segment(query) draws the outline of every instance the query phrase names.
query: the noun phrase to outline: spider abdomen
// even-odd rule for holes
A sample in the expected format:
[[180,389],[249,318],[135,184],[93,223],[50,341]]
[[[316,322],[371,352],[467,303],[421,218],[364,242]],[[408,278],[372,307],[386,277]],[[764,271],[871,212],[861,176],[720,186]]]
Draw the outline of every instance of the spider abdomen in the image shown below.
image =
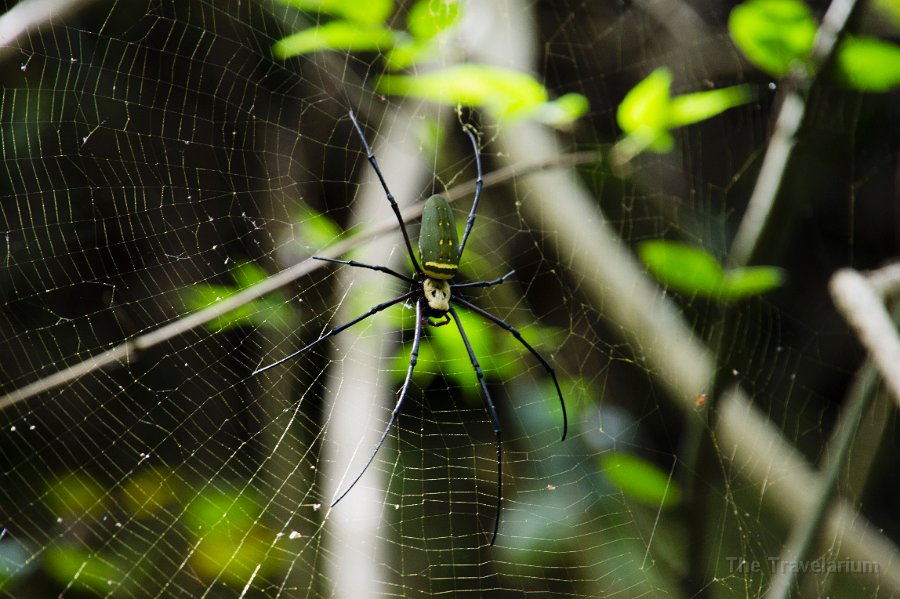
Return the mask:
[[425,203],[422,216],[419,238],[419,256],[423,272],[429,278],[441,280],[448,280],[454,278],[458,269],[459,256],[458,249],[459,244],[458,235],[452,210],[446,200],[441,195],[432,195]]

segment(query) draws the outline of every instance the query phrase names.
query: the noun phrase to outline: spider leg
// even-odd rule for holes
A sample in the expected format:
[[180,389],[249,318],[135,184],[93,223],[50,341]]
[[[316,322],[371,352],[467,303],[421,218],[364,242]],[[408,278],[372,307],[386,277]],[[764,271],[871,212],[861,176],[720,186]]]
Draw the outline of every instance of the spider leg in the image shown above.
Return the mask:
[[541,364],[552,379],[559,397],[562,412],[563,422],[563,431],[561,440],[565,440],[567,433],[567,415],[566,408],[562,393],[553,367],[524,339],[516,328],[503,320],[467,301],[457,297],[452,300],[460,304],[482,316],[512,334]]
[[417,284],[413,278],[402,274],[384,266],[367,264],[352,260],[344,260],[315,256],[311,257],[319,261],[347,265],[353,267],[357,267],[385,273],[395,277],[411,284]]
[[498,415],[485,381],[483,373],[459,318],[454,308],[451,306],[449,312],[456,324],[470,359],[471,363],[483,392],[486,406],[491,418],[496,439],[497,469],[497,500],[493,533],[491,539],[490,546],[494,545],[498,532],[502,501],[502,442],[501,437],[502,433]]
[[346,488],[331,504],[332,508],[346,496],[361,478],[374,459],[389,433],[400,411],[407,394],[417,360],[423,325],[422,304],[424,300],[421,298],[416,301],[416,323],[412,348],[407,373],[396,404],[393,409],[388,423],[374,449],[360,472]]
[[488,281],[478,281],[455,284],[451,284],[451,289],[468,288],[478,288],[494,286],[504,283],[509,278],[514,275],[515,271],[513,270],[499,278]]
[[382,303],[375,306],[362,315],[342,325],[335,327],[314,341],[294,352],[264,367],[256,369],[251,375],[256,375],[281,364],[305,352],[324,340],[385,309],[403,301],[421,292],[419,289],[415,289],[395,298]]
[[362,142],[367,154],[367,158],[374,170],[382,186],[393,211],[398,221],[409,256],[417,273],[421,274],[422,271],[414,254],[409,236],[398,206],[388,186],[374,154],[353,111],[349,110],[349,116]]
[[473,127],[470,125],[465,125],[464,130],[471,140],[476,161],[477,177],[475,194],[459,248],[458,256],[461,258],[468,237],[474,224],[477,208],[480,198],[483,186],[483,177],[480,153],[476,137],[472,131]]

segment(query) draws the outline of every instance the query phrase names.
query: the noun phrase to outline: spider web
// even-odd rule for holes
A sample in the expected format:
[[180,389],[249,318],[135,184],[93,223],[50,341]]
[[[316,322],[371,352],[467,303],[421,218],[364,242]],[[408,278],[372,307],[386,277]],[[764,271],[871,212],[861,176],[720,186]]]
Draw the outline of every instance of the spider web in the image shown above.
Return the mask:
[[[729,5],[661,7],[664,3],[504,2],[467,5],[459,39],[471,59],[533,71],[555,96],[573,90],[588,96],[592,109],[568,131],[496,123],[486,115],[376,94],[373,85],[384,57],[376,52],[329,52],[283,61],[272,57],[273,42],[319,19],[275,3],[194,1],[64,3],[42,17],[8,11],[5,19],[39,23],[10,35],[3,47],[2,136],[3,149],[0,344],[0,588],[6,596],[520,596],[757,596],[765,590],[792,517],[791,496],[778,485],[818,463],[861,355],[832,312],[826,279],[837,266],[874,267],[896,250],[896,213],[897,101],[831,90],[816,97],[800,172],[816,173],[791,182],[806,203],[771,260],[789,272],[789,288],[727,309],[651,285],[632,253],[642,241],[669,237],[725,256],[765,152],[774,92],[732,47],[725,25]],[[569,438],[560,444],[561,414],[547,373],[508,334],[468,313],[463,316],[503,424],[503,508],[497,545],[488,547],[497,497],[493,430],[456,328],[427,328],[416,375],[398,421],[360,483],[335,507],[328,506],[359,472],[390,417],[408,362],[414,313],[407,304],[391,308],[260,376],[253,373],[406,288],[384,274],[308,261],[311,255],[347,257],[408,272],[410,266],[396,222],[346,113],[355,109],[416,238],[415,202],[450,189],[458,219],[468,210],[476,167],[460,122],[478,128],[488,183],[462,264],[460,280],[493,279],[515,269],[508,283],[464,296],[517,327],[557,369],[569,410]],[[748,81],[759,89],[755,102],[679,133],[675,153],[637,158],[625,174],[600,161],[541,169],[582,149],[607,148],[618,137],[615,108],[629,88],[662,63],[673,69],[684,92]],[[749,398],[743,421],[795,471],[758,476],[753,461],[766,452],[725,434],[697,447],[701,457],[687,464],[696,413],[683,404],[711,400],[714,392],[688,359],[717,350],[716,382],[723,388],[737,383]],[[860,520],[884,529],[876,557],[890,561],[896,529],[890,508],[895,483],[883,476],[862,496],[866,474],[896,448],[883,404],[852,451]],[[660,507],[616,483],[614,455],[638,455],[687,496],[683,469],[692,468],[708,501]],[[818,573],[805,582],[810,593],[895,594],[895,581],[884,570],[853,575]],[[873,563],[874,558],[828,536],[819,555],[829,563]],[[230,300],[239,310],[196,320],[197,314]],[[653,334],[635,335],[627,315],[652,322]],[[595,231],[578,241],[566,218]],[[691,527],[702,528],[702,551],[693,553]],[[620,265],[640,278],[605,277]],[[397,27],[409,3],[397,2]]]

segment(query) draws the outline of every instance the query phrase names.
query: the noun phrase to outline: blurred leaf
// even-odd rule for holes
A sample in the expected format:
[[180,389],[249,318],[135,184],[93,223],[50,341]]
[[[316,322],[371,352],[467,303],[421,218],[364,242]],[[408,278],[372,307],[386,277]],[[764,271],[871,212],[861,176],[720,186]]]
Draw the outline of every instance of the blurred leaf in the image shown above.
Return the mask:
[[458,22],[460,15],[459,3],[455,0],[419,0],[411,9],[407,18],[407,29],[413,36],[422,40],[430,39]]
[[734,43],[752,63],[769,74],[779,77],[785,75],[795,61],[805,61],[810,54],[818,25],[806,5],[799,0],[749,0],[734,8],[729,17],[729,29]]
[[258,519],[262,511],[262,505],[260,499],[254,494],[245,491],[241,492],[216,488],[205,488],[191,500],[185,510],[185,523],[188,530],[200,537],[215,529],[220,529],[230,533],[237,534],[242,533]]
[[[499,119],[513,120],[538,116],[548,103],[548,92],[538,81],[528,74],[515,70],[485,65],[465,64],[415,76],[397,75],[386,75],[379,79],[376,88],[380,93],[415,97],[450,106],[462,105],[483,108],[490,111]],[[568,98],[563,105],[574,105],[573,98]]]
[[724,279],[724,284],[721,294],[723,300],[733,301],[764,293],[782,285],[784,280],[784,273],[780,268],[760,266],[758,267],[748,267],[726,271]]
[[[892,25],[895,32],[900,31],[900,2],[897,0],[875,0],[872,5],[876,12],[876,18],[883,17]],[[886,23],[883,18],[880,24]]]
[[887,92],[900,86],[900,46],[869,37],[849,37],[842,42],[837,55],[837,66],[840,79],[854,89],[866,92]]
[[191,566],[204,580],[215,580],[239,587],[243,585],[253,576],[264,577],[275,568],[270,557],[272,542],[261,537],[262,532],[260,528],[254,527],[249,530],[229,532],[217,530],[203,536],[190,558]]
[[634,455],[625,453],[611,453],[600,458],[601,466],[607,477],[627,495],[638,502],[654,507],[671,508],[678,504],[681,498],[681,491],[679,485],[672,479],[670,475],[662,471],[652,464]]
[[736,269],[725,272],[715,258],[702,249],[682,244],[659,240],[642,243],[639,249],[640,258],[658,281],[674,290],[687,295],[695,295],[721,301],[734,301],[765,292],[777,287],[783,283],[783,271],[773,267],[751,267]]
[[640,140],[640,145],[658,152],[664,152],[671,149],[674,140],[668,132],[670,123],[669,108],[672,76],[668,69],[658,68],[628,92],[617,108],[617,120],[620,127],[630,138]]
[[391,70],[400,70],[426,59],[434,55],[436,51],[435,45],[429,40],[421,40],[398,35],[395,41],[395,45],[386,55],[385,59],[386,67]]
[[237,264],[231,272],[232,276],[240,289],[248,288],[258,283],[267,278],[267,274],[265,270],[255,264],[247,262]]
[[273,45],[273,55],[282,59],[318,51],[332,50],[344,52],[355,51],[385,51],[395,44],[395,32],[386,26],[348,21],[333,21],[322,25],[303,30],[281,39]]
[[659,67],[628,92],[618,107],[617,120],[620,127],[626,134],[627,150],[619,149],[627,158],[646,149],[660,153],[670,151],[675,141],[669,131],[676,127],[695,123],[712,117],[730,108],[746,103],[752,98],[749,87],[739,86],[682,95],[672,98],[670,91],[672,76],[668,69]]
[[185,510],[186,529],[196,536],[199,541],[196,550],[191,553],[191,565],[206,580],[219,579],[231,584],[244,584],[259,565],[263,565],[257,575],[271,570],[275,566],[267,565],[266,559],[273,541],[259,524],[263,506],[261,498],[253,492],[207,488],[194,498]]
[[744,85],[682,95],[671,99],[669,121],[671,127],[687,125],[705,120],[729,109],[746,103],[752,100],[751,87]]
[[[292,325],[295,319],[294,309],[281,292],[274,292],[263,297],[225,313],[208,322],[205,326],[208,330],[218,331],[247,325],[280,328]],[[252,263],[239,263],[230,272],[237,285],[231,286],[208,284],[196,284],[181,290],[182,300],[189,311],[200,311],[218,303],[242,290],[257,284],[268,276],[264,270]]]
[[151,468],[142,471],[135,476],[129,479],[122,490],[125,506],[128,512],[139,518],[153,515],[175,502],[177,498],[171,482],[165,478],[170,471]]
[[348,20],[361,23],[376,24],[383,24],[393,10],[393,0],[276,0],[282,4],[294,7],[307,12],[328,14]]
[[536,116],[537,120],[551,126],[558,127],[564,127],[572,123],[587,113],[589,109],[589,104],[586,97],[577,93],[567,93],[553,101],[548,102],[541,106]]
[[314,210],[304,205],[295,216],[294,220],[298,229],[298,237],[305,248],[315,251],[328,246],[345,236],[344,231],[331,219],[324,214]]
[[87,514],[97,514],[106,510],[104,503],[105,489],[94,479],[89,475],[77,473],[72,473],[58,479],[49,486],[45,500],[47,507],[55,516],[67,519],[72,516],[81,517]]
[[716,259],[702,249],[682,244],[658,240],[646,242],[640,245],[639,252],[640,258],[658,281],[675,290],[689,295],[696,294],[713,297],[719,293],[724,279],[723,271]]
[[134,565],[122,562],[103,553],[97,553],[72,545],[53,545],[45,552],[44,559],[45,568],[49,575],[60,584],[71,585],[77,589],[90,591],[105,596],[115,589],[124,594],[131,594],[124,591],[130,586],[128,574]]

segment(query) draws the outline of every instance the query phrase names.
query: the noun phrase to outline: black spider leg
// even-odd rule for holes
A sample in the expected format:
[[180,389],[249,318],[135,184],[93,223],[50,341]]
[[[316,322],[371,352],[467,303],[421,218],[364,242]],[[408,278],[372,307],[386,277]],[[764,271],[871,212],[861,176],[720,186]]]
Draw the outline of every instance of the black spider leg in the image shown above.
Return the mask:
[[349,116],[363,144],[366,151],[368,160],[373,168],[383,188],[387,198],[398,221],[409,256],[417,273],[423,274],[413,251],[410,239],[398,206],[391,192],[381,171],[373,152],[353,111],[349,110]]
[[514,275],[515,271],[513,270],[500,277],[499,278],[487,281],[475,281],[456,284],[451,284],[451,289],[470,288],[480,288],[493,286],[501,284]]
[[483,177],[480,153],[475,135],[473,134],[471,125],[466,125],[464,130],[471,140],[476,161],[477,177],[475,194],[459,248],[458,257],[462,257],[463,251],[475,220],[477,207],[479,202],[483,186]]
[[[502,433],[498,415],[485,381],[483,373],[459,318],[452,304],[449,311],[456,324],[476,375],[483,392],[487,410],[491,418],[496,439],[497,469],[497,500],[493,533],[491,539],[490,546],[494,545],[498,532],[502,501],[502,442],[501,437]],[[460,301],[456,299],[452,301]]]
[[379,265],[373,265],[352,260],[346,260],[334,259],[325,257],[313,256],[313,259],[325,262],[347,265],[353,267],[362,268],[384,273],[388,274],[411,284],[418,285],[419,283],[413,278],[395,271],[387,267]]
[[335,327],[314,341],[300,349],[264,367],[256,369],[251,375],[256,375],[281,364],[307,351],[324,340],[387,308],[410,298],[421,292],[420,288],[416,288],[395,298],[382,303],[375,306],[362,315],[342,325]]
[[394,423],[400,411],[407,394],[417,360],[423,325],[423,316],[422,303],[424,299],[420,297],[416,303],[416,323],[413,344],[406,376],[396,404],[392,412],[388,423],[374,449],[362,469],[345,490],[330,504],[332,508],[346,496],[361,478],[374,459],[377,453],[382,446]]
[[523,338],[518,330],[507,322],[469,302],[458,297],[454,297],[453,301],[479,314],[483,317],[512,334],[540,363],[552,379],[559,397],[562,412],[563,422],[563,430],[561,441],[566,439],[567,431],[567,415],[566,408],[562,393],[553,367]]

